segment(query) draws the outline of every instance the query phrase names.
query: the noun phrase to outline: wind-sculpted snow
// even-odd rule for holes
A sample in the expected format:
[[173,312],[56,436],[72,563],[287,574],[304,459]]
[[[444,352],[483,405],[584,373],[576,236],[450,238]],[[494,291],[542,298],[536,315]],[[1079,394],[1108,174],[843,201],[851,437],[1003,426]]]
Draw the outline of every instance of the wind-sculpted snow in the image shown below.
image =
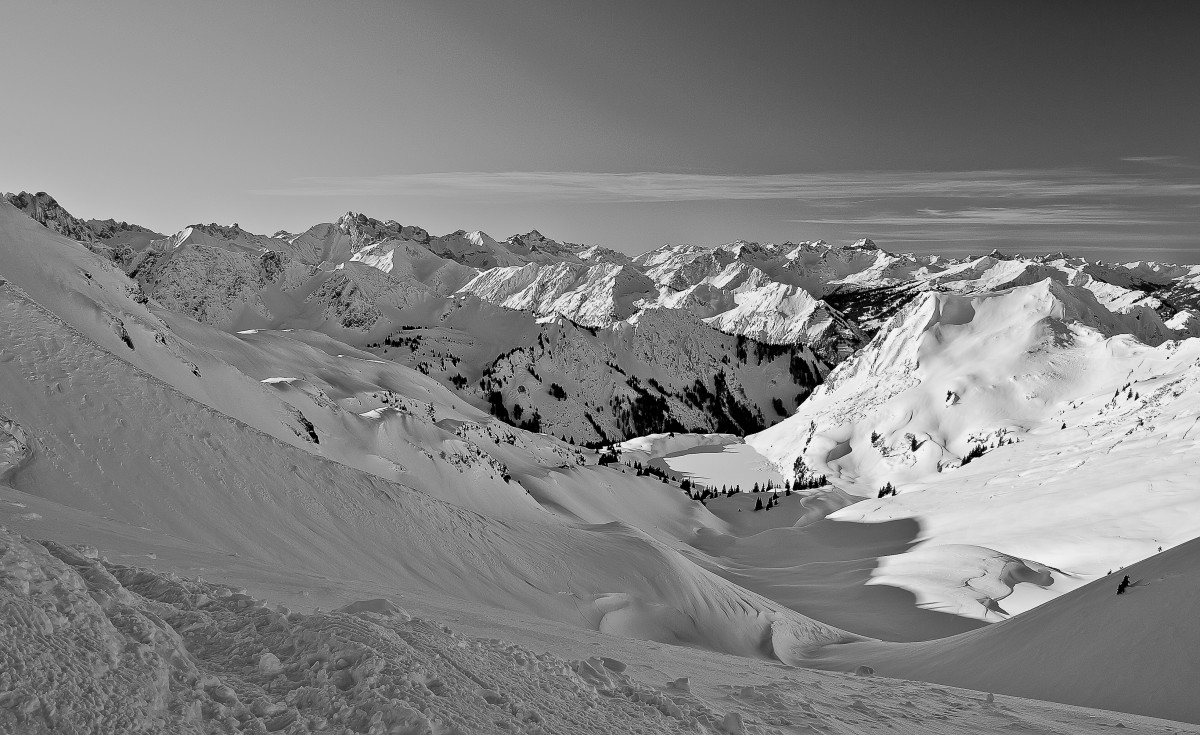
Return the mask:
[[565,660],[499,641],[466,638],[442,626],[419,619],[382,600],[351,605],[335,612],[305,615],[271,607],[235,589],[111,564],[97,558],[95,550],[25,540],[0,527],[0,657],[5,673],[0,682],[0,728],[7,732],[176,733],[274,732],[469,733],[502,732],[534,733],[695,732],[698,727],[726,733],[726,717],[690,696],[681,685],[672,697],[622,674],[625,665],[611,659]]
[[[612,657],[608,645],[585,656],[555,655],[495,638],[465,635],[439,623],[413,616],[387,599],[359,600],[331,612],[301,613],[254,598],[241,589],[110,562],[91,547],[30,540],[0,528],[0,730],[23,733],[227,733],[231,732],[494,733],[709,733],[731,735],[820,732],[849,735],[867,728],[936,733],[980,733],[1000,731],[1087,733],[1097,726],[1121,726],[1125,732],[1167,734],[1167,723],[872,677],[862,665],[858,676],[775,669],[752,672],[729,661],[702,659],[692,652],[658,653],[654,670]],[[714,672],[697,679],[697,663]]]

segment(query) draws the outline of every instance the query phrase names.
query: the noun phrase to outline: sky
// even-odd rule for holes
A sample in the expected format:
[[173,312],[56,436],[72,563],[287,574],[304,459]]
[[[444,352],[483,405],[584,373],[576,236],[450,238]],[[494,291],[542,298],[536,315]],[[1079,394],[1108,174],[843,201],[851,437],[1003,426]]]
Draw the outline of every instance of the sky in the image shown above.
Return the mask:
[[238,223],[252,232],[300,231],[350,210],[443,232],[481,229],[498,238],[535,229],[554,239],[640,252],[665,243],[871,239],[889,251],[955,254],[1064,251],[1105,260],[1200,261],[1200,4],[1185,2],[750,2],[412,1],[15,2],[0,0],[0,61],[7,72],[0,104],[0,191],[47,191],[78,217],[124,219],[168,234],[196,222]]

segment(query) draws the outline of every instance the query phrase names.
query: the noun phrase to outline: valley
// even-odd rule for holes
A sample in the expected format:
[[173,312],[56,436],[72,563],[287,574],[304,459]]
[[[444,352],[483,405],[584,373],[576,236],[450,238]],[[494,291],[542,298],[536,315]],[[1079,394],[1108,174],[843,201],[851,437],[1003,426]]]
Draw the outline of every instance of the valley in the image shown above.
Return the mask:
[[[938,717],[952,733],[1001,727],[1088,732],[1101,720],[1140,732],[1179,732],[1200,717],[1187,691],[1194,678],[1191,573],[1200,507],[1194,474],[1200,342],[1186,294],[1197,267],[1094,263],[1068,256],[947,258],[890,254],[871,242],[668,246],[637,256],[555,242],[535,232],[501,241],[462,231],[443,236],[353,213],[298,234],[253,235],[236,226],[195,225],[170,236],[74,218],[46,194],[15,194],[0,208],[0,524],[5,528],[0,563],[12,641],[37,635],[108,653],[87,666],[104,672],[96,700],[137,720],[198,732],[230,727],[306,732],[333,726],[396,732],[581,731],[572,697],[603,711],[609,731],[858,732]],[[33,678],[6,685],[4,723],[44,732],[75,720],[64,700],[39,699]],[[1057,663],[1076,650],[1100,651],[1068,685]],[[418,679],[386,673],[401,648]],[[1125,573],[1137,578],[1128,600],[1108,590]],[[36,647],[4,650],[31,667]]]

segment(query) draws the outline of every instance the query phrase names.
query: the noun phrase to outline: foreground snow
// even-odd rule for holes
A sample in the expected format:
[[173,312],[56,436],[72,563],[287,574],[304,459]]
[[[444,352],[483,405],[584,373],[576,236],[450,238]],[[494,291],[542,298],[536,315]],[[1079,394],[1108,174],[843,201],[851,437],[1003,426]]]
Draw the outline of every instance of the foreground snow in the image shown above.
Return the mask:
[[[690,651],[648,653],[657,666],[652,682],[602,648],[585,658],[561,657],[497,639],[465,636],[437,623],[416,618],[386,599],[363,600],[326,613],[305,614],[267,605],[237,589],[108,562],[93,549],[29,540],[0,527],[0,725],[4,732],[181,733],[279,732],[400,733],[427,734],[512,732],[527,733],[849,733],[896,728],[938,733],[979,733],[1003,730],[1086,733],[1099,726],[1117,726],[1136,733],[1180,732],[1171,723],[904,682],[794,670],[753,670],[735,663],[713,678],[714,660],[698,662]],[[701,663],[702,675],[693,682],[688,664]]]

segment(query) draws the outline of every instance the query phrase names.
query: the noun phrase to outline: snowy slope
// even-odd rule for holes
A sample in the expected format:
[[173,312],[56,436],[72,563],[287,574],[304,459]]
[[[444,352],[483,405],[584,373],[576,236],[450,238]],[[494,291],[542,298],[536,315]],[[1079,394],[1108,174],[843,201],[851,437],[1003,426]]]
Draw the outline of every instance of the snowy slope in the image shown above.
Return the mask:
[[[1193,617],[1200,600],[1200,540],[1194,540],[1121,569],[1067,595],[1004,622],[942,640],[899,645],[855,644],[833,653],[840,661],[869,663],[879,674],[937,682],[1087,706],[1097,706],[1200,723],[1200,701],[1195,698],[1195,684],[1200,678],[1200,628]],[[1114,593],[1124,575],[1133,583],[1120,597]]]
[[312,732],[327,731],[519,733],[705,732],[735,734],[794,732],[859,733],[865,728],[919,728],[932,733],[981,733],[999,729],[1086,734],[1098,726],[1119,726],[1132,733],[1180,732],[1176,723],[1060,706],[907,682],[774,667],[675,647],[624,646],[612,638],[556,635],[543,624],[532,646],[510,643],[489,635],[500,626],[510,635],[523,634],[519,619],[475,618],[486,627],[483,636],[417,617],[385,598],[358,599],[331,612],[298,612],[257,599],[241,589],[109,561],[94,548],[34,541],[0,529],[0,657],[11,665],[0,691],[0,728],[15,732]]
[[708,321],[720,330],[774,344],[805,344],[814,347],[823,358],[833,363],[847,356],[863,342],[862,334],[828,305],[809,296],[777,248],[748,242],[713,248],[670,245],[625,263],[606,260],[590,267],[570,261],[489,269],[461,289],[502,306],[543,315],[560,315],[586,326],[605,327],[648,309],[663,308],[686,311]]
[[[582,527],[547,515],[519,485],[496,479],[492,493],[505,493],[504,505],[525,504],[526,511],[507,513],[537,520],[496,521],[407,487],[289,446],[190,400],[84,340],[70,340],[55,320],[6,284],[2,307],[8,348],[19,357],[0,368],[5,399],[0,411],[32,438],[35,457],[11,481],[23,493],[169,535],[183,541],[313,573],[360,576],[454,594],[618,634],[704,646],[729,652],[794,660],[821,642],[845,639],[847,634],[807,619],[699,569],[664,544],[620,522]],[[625,492],[642,490],[676,498],[674,516],[686,502],[678,491],[629,478]],[[52,389],[15,394],[11,388],[34,381]],[[94,448],[76,449],[76,437],[88,437]],[[419,442],[418,434],[401,434],[397,439]],[[125,461],[149,453],[150,463]],[[619,570],[640,569],[633,577]]]
[[589,266],[563,262],[547,266],[532,264],[517,267],[492,269],[481,274],[461,288],[461,293],[471,294],[509,308],[529,311],[540,316],[559,315],[585,326],[605,328],[638,312],[638,303],[658,295],[653,282],[632,267],[604,262]]
[[803,289],[778,282],[758,288],[734,294],[735,307],[706,319],[708,323],[727,333],[744,335],[769,344],[806,344],[831,364],[839,363],[855,352],[866,341],[861,331],[824,302],[813,298]]
[[[1015,559],[1035,570],[1046,566],[1039,583],[1053,579],[1050,595],[1200,534],[1200,499],[1185,492],[1195,471],[1188,457],[1196,407],[1187,387],[1200,378],[1200,341],[1156,343],[1162,321],[1143,313],[1125,314],[1105,310],[1087,289],[1046,281],[973,297],[930,293],[909,304],[861,353],[839,366],[791,419],[747,440],[785,471],[827,474],[836,485],[870,499],[833,515],[837,519],[876,522],[910,518],[920,522],[922,545],[888,559],[875,574],[876,582],[911,588],[925,604],[982,617],[1025,609],[1048,598],[1023,592],[1009,599],[1007,588],[977,589],[974,603],[962,600],[961,569]],[[875,498],[887,482],[897,487],[897,496]],[[1154,470],[1148,473],[1135,457],[1154,456]]]
[[[204,344],[209,360],[198,367],[204,375],[221,364],[243,376],[222,379],[236,400],[223,396],[249,424],[231,418],[199,400],[224,405],[195,383],[212,379],[162,368],[151,340],[105,335],[93,306],[64,310],[65,317],[104,338],[101,347],[30,298],[65,300],[56,289],[86,280],[73,269],[48,282],[50,262],[22,272],[18,258],[0,261],[0,271],[14,278],[0,287],[6,361],[0,363],[0,412],[35,453],[8,481],[24,495],[131,527],[143,527],[199,548],[216,549],[314,574],[368,578],[461,596],[607,632],[793,661],[823,642],[852,638],[706,572],[671,547],[671,528],[681,535],[702,511],[675,488],[608,470],[572,466],[573,452],[559,443],[503,428],[415,371],[357,356],[319,334],[305,342],[267,334],[261,345],[194,324],[179,329],[189,345]],[[97,257],[14,212],[3,221],[0,253],[39,245],[85,261]],[[626,501],[614,504],[629,510],[634,497],[653,502],[662,541],[576,499],[603,482]],[[193,398],[115,356],[137,358],[164,378],[188,385]],[[380,371],[400,374],[394,394],[379,391]],[[430,399],[422,404],[407,397],[423,390]]]

